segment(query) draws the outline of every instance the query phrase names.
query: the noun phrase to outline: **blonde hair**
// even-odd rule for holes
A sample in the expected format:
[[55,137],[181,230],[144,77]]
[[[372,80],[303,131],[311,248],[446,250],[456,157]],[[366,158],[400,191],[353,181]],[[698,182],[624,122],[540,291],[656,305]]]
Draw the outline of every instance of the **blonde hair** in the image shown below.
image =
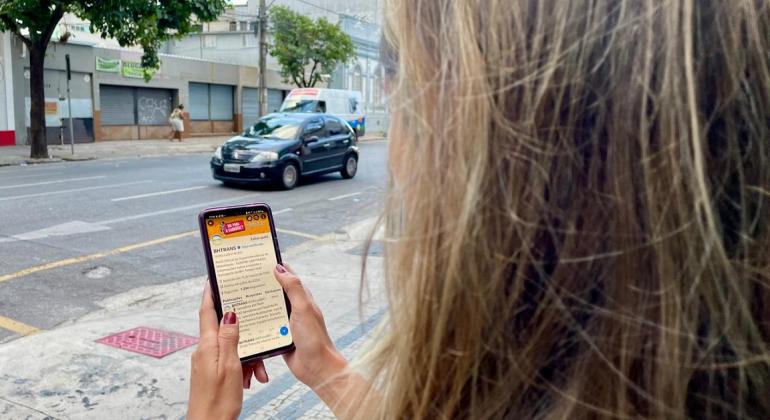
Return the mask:
[[391,309],[366,363],[376,385],[360,418],[760,418],[770,413],[770,361],[767,344],[770,163],[770,13],[767,2],[751,0],[594,0],[385,0],[385,37],[397,56],[390,97],[394,117],[390,147],[397,151],[396,185],[388,201],[386,219],[399,230],[386,246],[386,285]]

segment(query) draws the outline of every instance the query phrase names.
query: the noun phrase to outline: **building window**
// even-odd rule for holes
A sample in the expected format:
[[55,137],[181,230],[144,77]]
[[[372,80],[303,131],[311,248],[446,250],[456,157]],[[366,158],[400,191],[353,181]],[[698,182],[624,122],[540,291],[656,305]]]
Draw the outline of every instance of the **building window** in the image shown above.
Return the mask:
[[256,33],[257,31],[257,22],[255,21],[251,21],[253,22],[249,22],[249,31],[252,32]]
[[363,84],[363,76],[362,71],[360,65],[356,64],[353,73],[352,86],[352,90],[362,92]]
[[246,47],[255,47],[257,44],[256,37],[252,34],[244,34],[243,36],[242,34],[243,40],[243,46]]
[[237,22],[233,21],[230,21],[229,24],[229,31],[233,32],[236,31],[237,31]]
[[240,30],[243,31],[248,31],[249,29],[249,22],[243,21],[241,22],[240,23]]
[[207,48],[216,48],[217,44],[217,40],[215,36],[204,36],[204,46]]

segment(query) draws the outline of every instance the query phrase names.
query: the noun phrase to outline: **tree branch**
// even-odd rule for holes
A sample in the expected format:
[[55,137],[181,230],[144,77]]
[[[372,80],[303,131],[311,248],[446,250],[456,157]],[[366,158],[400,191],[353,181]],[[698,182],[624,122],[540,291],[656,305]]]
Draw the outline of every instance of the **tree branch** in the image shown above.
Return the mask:
[[50,41],[50,39],[57,26],[59,22],[62,18],[64,14],[64,8],[60,6],[57,6],[54,11],[51,20],[43,33],[40,41],[43,46],[46,47]]
[[303,87],[299,80],[298,79],[296,75],[291,75],[292,79],[297,87]]
[[31,40],[23,36],[19,27],[9,16],[5,15],[0,15],[0,19],[6,27],[20,39],[22,40],[27,47],[31,47]]
[[319,62],[314,60],[314,64],[311,70],[309,77],[309,82],[307,83],[313,83],[314,75],[315,72]]

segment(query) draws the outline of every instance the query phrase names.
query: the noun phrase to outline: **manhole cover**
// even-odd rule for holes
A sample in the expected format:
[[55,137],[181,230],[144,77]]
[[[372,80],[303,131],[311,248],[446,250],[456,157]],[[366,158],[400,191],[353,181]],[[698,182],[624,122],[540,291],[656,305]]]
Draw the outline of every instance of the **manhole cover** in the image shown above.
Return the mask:
[[101,266],[96,267],[92,267],[84,271],[85,276],[90,279],[101,279],[106,277],[111,274],[111,269],[107,267]]
[[136,328],[118,333],[96,340],[96,342],[110,346],[150,356],[157,358],[161,358],[167,355],[195,344],[198,342],[198,338],[178,333],[145,327],[136,327]]

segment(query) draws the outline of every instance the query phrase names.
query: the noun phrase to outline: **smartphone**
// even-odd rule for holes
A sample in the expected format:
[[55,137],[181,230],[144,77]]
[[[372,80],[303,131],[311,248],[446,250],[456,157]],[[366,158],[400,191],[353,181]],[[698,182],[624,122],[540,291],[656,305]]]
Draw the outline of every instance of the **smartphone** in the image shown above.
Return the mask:
[[274,356],[294,350],[292,334],[289,328],[290,303],[286,294],[274,276],[273,271],[276,265],[282,262],[271,210],[267,204],[259,203],[238,206],[206,209],[199,214],[199,221],[208,274],[217,315],[220,321],[226,312],[235,312],[239,321],[240,329],[238,353],[242,363]]

